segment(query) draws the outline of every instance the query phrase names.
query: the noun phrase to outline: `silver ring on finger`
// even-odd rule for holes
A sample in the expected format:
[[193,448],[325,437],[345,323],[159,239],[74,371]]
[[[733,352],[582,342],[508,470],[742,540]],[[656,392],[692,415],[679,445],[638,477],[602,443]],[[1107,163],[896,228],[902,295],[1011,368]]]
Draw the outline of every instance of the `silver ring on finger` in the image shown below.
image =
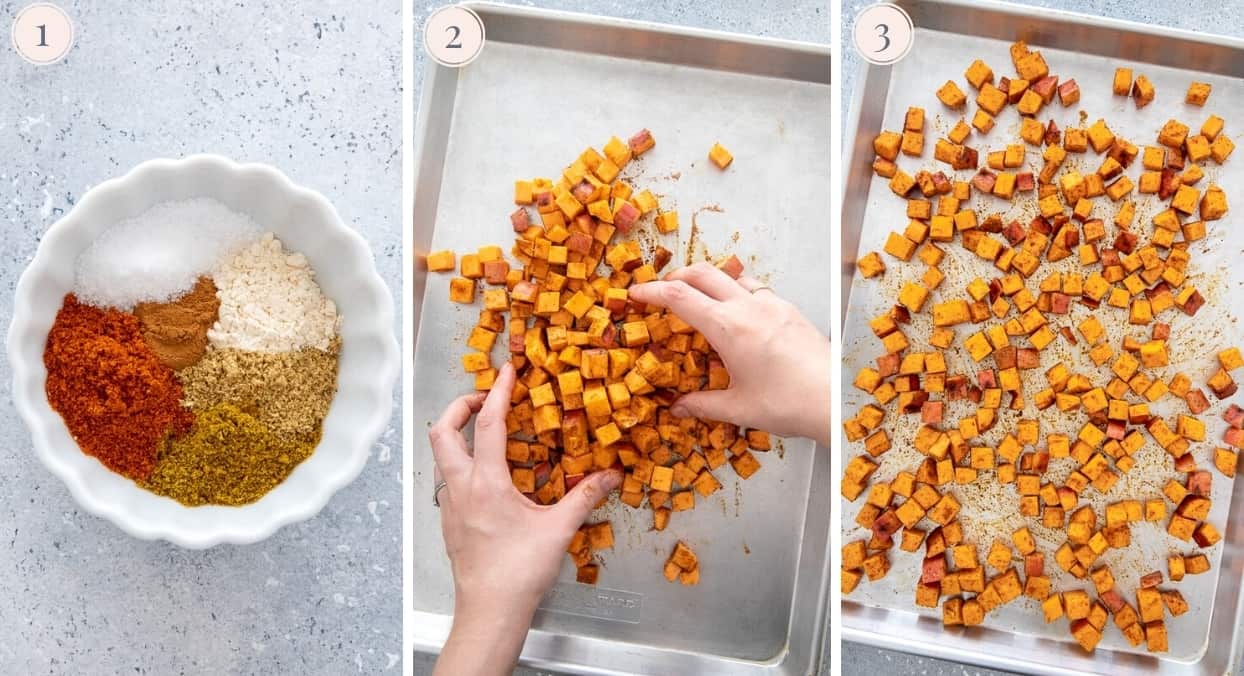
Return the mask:
[[434,507],[438,508],[442,507],[439,500],[439,492],[447,486],[447,482],[445,480],[441,480],[435,485],[433,493],[433,500],[432,500]]

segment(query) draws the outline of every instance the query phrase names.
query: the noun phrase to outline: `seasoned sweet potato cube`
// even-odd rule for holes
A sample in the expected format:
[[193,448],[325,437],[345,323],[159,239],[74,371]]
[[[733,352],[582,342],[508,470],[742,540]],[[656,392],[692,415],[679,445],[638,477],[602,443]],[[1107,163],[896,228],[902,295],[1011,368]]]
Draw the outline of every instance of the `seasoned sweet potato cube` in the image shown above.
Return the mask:
[[884,262],[876,252],[870,252],[857,261],[857,266],[862,276],[866,278],[871,278],[883,274],[886,270]]
[[1079,619],[1073,621],[1070,626],[1071,633],[1080,647],[1086,652],[1092,653],[1102,637],[1101,631],[1090,623],[1087,619]]
[[1155,96],[1155,89],[1149,79],[1144,75],[1138,75],[1132,88],[1132,96],[1138,109],[1144,107],[1154,100]]
[[874,554],[865,559],[862,565],[863,570],[868,577],[870,581],[876,581],[884,577],[888,572],[890,568],[890,562],[885,552],[881,551]]
[[937,97],[942,103],[951,108],[958,108],[964,105],[966,101],[966,96],[960,88],[952,81],[948,80],[937,92]]
[[1168,649],[1168,640],[1166,628],[1163,622],[1159,621],[1148,622],[1144,623],[1144,630],[1147,650],[1150,652],[1166,652]]
[[682,571],[692,570],[698,568],[698,559],[692,550],[683,541],[677,541],[668,561],[675,563]]

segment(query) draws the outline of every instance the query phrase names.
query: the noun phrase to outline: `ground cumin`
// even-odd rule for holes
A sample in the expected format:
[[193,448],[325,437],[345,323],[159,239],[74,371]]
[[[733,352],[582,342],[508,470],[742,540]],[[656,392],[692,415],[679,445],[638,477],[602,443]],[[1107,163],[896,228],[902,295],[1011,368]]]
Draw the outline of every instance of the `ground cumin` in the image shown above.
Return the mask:
[[155,466],[158,448],[171,435],[175,436],[189,429],[194,415],[180,404],[184,391],[172,370],[158,359],[142,337],[138,319],[131,314],[112,309],[104,310],[80,303],[74,294],[67,294],[49,332],[43,358],[47,373],[45,388],[50,406],[61,415],[71,435],[85,453],[99,459],[107,468],[138,481],[147,477]]
[[185,392],[184,403],[196,411],[202,411],[221,403],[230,403],[256,418],[276,434],[289,439],[314,444],[319,440],[322,423],[335,394],[339,346],[339,339],[334,337],[327,350],[308,348],[290,352],[254,352],[231,349],[212,349],[196,364],[179,372]]
[[287,478],[290,472],[314,451],[314,444],[287,440],[275,434],[254,417],[231,404],[221,403],[199,413],[190,433],[172,442],[161,454],[155,469],[147,480],[139,482],[142,487],[157,494],[170,497],[187,506],[196,506],[212,504],[237,506],[255,502]]
[[191,291],[170,302],[164,303],[139,303],[133,311],[142,324],[143,336],[147,343],[163,363],[174,369],[180,370],[196,363],[203,357],[208,345],[207,331],[217,320],[220,303],[217,297],[217,288],[210,277],[201,276]]

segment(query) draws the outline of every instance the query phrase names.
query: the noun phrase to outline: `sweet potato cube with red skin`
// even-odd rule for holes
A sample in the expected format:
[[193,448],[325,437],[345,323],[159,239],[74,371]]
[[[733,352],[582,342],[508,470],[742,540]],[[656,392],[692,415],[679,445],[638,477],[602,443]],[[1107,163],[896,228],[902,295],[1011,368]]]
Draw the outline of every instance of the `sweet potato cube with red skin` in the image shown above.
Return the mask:
[[946,574],[946,557],[941,555],[929,557],[924,559],[922,566],[922,573],[920,581],[926,584],[931,583],[940,582]]
[[1226,371],[1220,368],[1206,383],[1218,399],[1221,400],[1231,397],[1237,390],[1237,385]]
[[1202,522],[1196,528],[1193,533],[1193,538],[1197,545],[1204,548],[1211,547],[1221,540],[1221,536],[1213,525],[1208,522]]
[[742,275],[744,268],[742,263],[737,256],[733,254],[715,265],[733,279],[737,279]]
[[1080,90],[1078,85],[1074,79],[1069,79],[1057,87],[1058,94],[1060,101],[1063,106],[1070,106],[1076,103],[1080,100]]
[[628,139],[628,144],[633,156],[638,157],[648,150],[655,146],[655,142],[650,131],[646,127],[637,132]]
[[487,261],[483,264],[484,278],[487,283],[497,285],[502,285],[506,283],[508,274],[510,269],[508,262],[501,260]]
[[511,299],[517,301],[528,303],[535,303],[538,297],[540,291],[540,287],[528,281],[519,281],[511,291]]
[[931,424],[935,425],[942,423],[943,410],[944,402],[936,401],[926,401],[921,407],[921,422],[925,424]]
[[522,234],[532,225],[529,212],[524,207],[520,207],[511,214],[512,229],[515,233]]
[[1024,556],[1025,577],[1038,577],[1044,575],[1044,554],[1041,552],[1033,552]]
[[629,234],[641,215],[637,208],[628,202],[623,202],[617,209],[613,215],[614,225],[621,234]]

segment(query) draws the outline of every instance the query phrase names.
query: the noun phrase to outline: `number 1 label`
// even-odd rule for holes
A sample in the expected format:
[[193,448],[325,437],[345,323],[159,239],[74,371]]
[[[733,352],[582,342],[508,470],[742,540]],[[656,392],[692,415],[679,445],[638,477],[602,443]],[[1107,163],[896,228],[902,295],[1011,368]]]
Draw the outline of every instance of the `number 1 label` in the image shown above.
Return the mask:
[[72,21],[62,8],[47,2],[38,2],[27,6],[17,13],[12,28],[12,43],[14,48],[23,59],[35,65],[49,65],[61,61],[69,53],[74,41],[74,29]]

